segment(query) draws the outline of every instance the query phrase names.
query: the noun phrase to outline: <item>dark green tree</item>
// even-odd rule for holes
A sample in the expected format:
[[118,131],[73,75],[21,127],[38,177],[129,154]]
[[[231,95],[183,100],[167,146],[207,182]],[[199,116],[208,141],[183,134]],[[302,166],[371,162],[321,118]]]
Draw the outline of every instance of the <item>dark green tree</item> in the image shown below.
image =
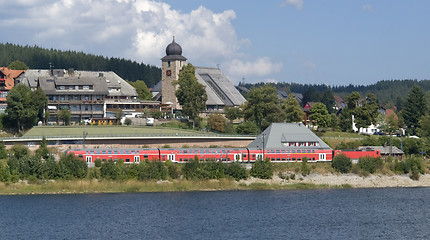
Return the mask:
[[323,93],[323,94],[321,98],[321,103],[322,103],[326,106],[328,113],[334,113],[335,111],[334,106],[335,108],[335,101],[334,96],[331,90],[329,89]]
[[293,94],[289,94],[288,99],[286,100],[282,100],[281,105],[281,106],[284,111],[286,115],[286,122],[299,122],[303,121],[304,112],[298,101],[295,99]]
[[241,108],[237,107],[227,107],[224,109],[226,118],[230,120],[230,122],[233,122],[233,120],[238,119],[243,117],[243,113]]
[[47,142],[45,137],[43,137],[39,147],[36,151],[36,155],[44,159],[46,159],[48,158],[50,154],[49,150],[47,146]]
[[402,114],[405,124],[410,134],[415,135],[416,133],[416,129],[420,127],[419,123],[419,119],[427,112],[427,106],[424,93],[420,86],[414,85],[408,95]]
[[152,94],[149,90],[147,86],[144,81],[140,80],[136,80],[136,82],[127,82],[130,84],[135,88],[138,94],[138,98],[141,100],[152,100]]
[[237,126],[236,131],[239,134],[249,135],[250,134],[257,134],[258,128],[256,124],[254,122],[250,121],[246,121],[246,122],[241,123]]
[[269,85],[265,85],[260,87],[251,89],[248,95],[248,100],[244,106],[244,117],[246,121],[253,121],[261,131],[268,127],[271,123],[276,122],[284,122],[286,117],[284,111],[281,109],[275,88]]
[[330,116],[325,105],[322,103],[315,103],[311,108],[309,113],[309,117],[313,124],[318,126],[319,127],[326,127],[330,126],[331,117]]
[[196,122],[198,121],[200,112],[206,109],[206,105],[207,97],[205,89],[203,85],[198,82],[195,73],[195,67],[189,62],[182,70],[179,75],[179,80],[176,82],[179,86],[176,92],[176,96],[180,105],[182,106],[183,113],[193,122],[193,129]]
[[8,120],[7,121],[19,131],[29,128],[35,124],[36,122],[39,111],[39,103],[35,101],[34,95],[30,88],[23,84],[18,84],[11,90],[7,96],[7,105],[6,112]]
[[63,125],[67,125],[66,126],[70,125],[71,113],[69,109],[60,109],[62,110],[58,111],[58,118],[63,121]]
[[0,143],[0,159],[6,159],[8,155],[7,154],[6,148],[3,141]]
[[30,68],[23,62],[19,60],[16,60],[12,62],[8,65],[8,69],[15,70],[26,70]]

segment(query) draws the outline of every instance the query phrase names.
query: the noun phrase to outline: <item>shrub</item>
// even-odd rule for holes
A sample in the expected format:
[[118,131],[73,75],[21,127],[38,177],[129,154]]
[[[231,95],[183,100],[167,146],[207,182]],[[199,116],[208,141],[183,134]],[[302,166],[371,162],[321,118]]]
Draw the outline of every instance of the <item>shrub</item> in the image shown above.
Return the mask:
[[370,157],[366,156],[368,157],[363,157],[359,158],[358,166],[364,171],[369,173],[373,173],[376,172],[377,169],[382,167],[383,166],[383,162],[382,158],[379,157],[375,158]]
[[21,144],[14,144],[10,150],[14,156],[18,159],[19,159],[24,156],[27,156],[29,153],[29,149],[25,146]]
[[253,165],[250,172],[251,176],[258,178],[265,179],[271,179],[273,175],[273,167],[269,159],[264,160],[266,161],[261,160],[257,160]]
[[302,161],[301,172],[302,170],[302,175],[304,175],[305,176],[310,174],[310,168],[308,164],[307,165],[308,160],[307,157],[303,157]]
[[350,172],[352,167],[352,163],[350,159],[345,154],[341,154],[335,156],[332,161],[332,167],[338,172],[342,173],[346,173]]
[[86,177],[88,169],[86,162],[83,161],[72,154],[68,154],[60,158],[59,165],[60,171],[62,175],[62,177],[67,178],[76,178],[81,179]]
[[102,163],[101,159],[97,159],[93,162],[95,163],[95,167],[96,167],[100,168],[102,164]]
[[225,169],[225,174],[232,177],[237,181],[241,180],[242,179],[246,179],[248,176],[246,169],[236,162],[234,162],[227,165]]

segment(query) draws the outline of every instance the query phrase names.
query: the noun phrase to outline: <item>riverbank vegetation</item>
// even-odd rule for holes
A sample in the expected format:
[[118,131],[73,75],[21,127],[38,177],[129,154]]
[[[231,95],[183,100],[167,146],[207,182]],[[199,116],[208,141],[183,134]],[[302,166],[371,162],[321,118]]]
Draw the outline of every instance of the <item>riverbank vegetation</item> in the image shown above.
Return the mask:
[[306,161],[290,163],[272,163],[268,161],[258,161],[254,164],[230,163],[225,163],[208,160],[200,162],[197,158],[183,164],[176,164],[169,161],[164,162],[156,161],[144,161],[138,164],[126,164],[122,159],[115,162],[104,162],[97,160],[94,168],[88,168],[86,162],[72,155],[65,155],[60,157],[59,161],[55,161],[52,155],[45,149],[46,145],[42,144],[40,148],[32,153],[24,145],[15,145],[7,152],[1,144],[0,149],[0,157],[4,159],[0,161],[0,193],[7,194],[18,193],[75,193],[98,192],[139,192],[172,191],[221,190],[289,189],[327,188],[334,187],[351,187],[347,184],[343,185],[312,184],[301,182],[305,177],[311,174],[341,174],[350,173],[365,177],[374,174],[379,174],[392,176],[408,174],[412,180],[417,180],[429,171],[429,163],[418,156],[410,156],[400,161],[389,158],[385,161],[381,158],[361,158],[358,164],[352,164],[350,159],[342,155],[336,156],[332,162],[320,163],[310,163]]

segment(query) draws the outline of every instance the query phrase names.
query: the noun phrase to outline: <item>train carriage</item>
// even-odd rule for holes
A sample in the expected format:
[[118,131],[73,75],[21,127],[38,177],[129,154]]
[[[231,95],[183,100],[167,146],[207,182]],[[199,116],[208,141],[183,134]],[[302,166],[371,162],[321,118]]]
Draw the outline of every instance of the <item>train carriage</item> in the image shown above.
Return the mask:
[[95,149],[71,149],[65,152],[67,154],[71,153],[80,158],[84,159],[88,163],[93,163],[97,158],[104,162],[109,161],[113,161],[115,162],[121,159],[126,163],[137,163],[141,161],[148,160],[150,161],[159,160],[160,156],[158,148],[136,149],[101,149],[97,148]]

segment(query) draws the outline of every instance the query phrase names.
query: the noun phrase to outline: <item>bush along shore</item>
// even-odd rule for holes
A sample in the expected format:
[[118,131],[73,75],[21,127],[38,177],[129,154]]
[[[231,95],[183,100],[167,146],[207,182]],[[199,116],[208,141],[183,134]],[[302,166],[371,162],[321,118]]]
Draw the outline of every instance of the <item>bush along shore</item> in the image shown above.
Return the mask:
[[104,162],[96,160],[94,168],[88,168],[86,163],[73,155],[62,156],[57,162],[48,151],[38,150],[34,153],[30,153],[26,147],[21,145],[16,145],[11,148],[8,156],[0,146],[0,157],[4,158],[11,157],[0,161],[0,194],[62,193],[133,192],[193,191],[226,190],[297,189],[332,188],[373,187],[393,187],[430,186],[430,175],[426,174],[429,170],[428,163],[417,156],[410,156],[400,161],[389,158],[385,161],[380,158],[361,158],[358,164],[352,164],[350,159],[342,155],[336,156],[332,162],[320,163],[308,163],[305,157],[302,162],[290,163],[272,163],[268,161],[258,161],[251,165],[251,169],[246,169],[244,164],[238,163],[225,163],[213,161],[200,161],[196,158],[184,164],[178,164],[168,161],[164,162],[156,161],[144,161],[138,164],[126,164],[121,160],[114,162]]

